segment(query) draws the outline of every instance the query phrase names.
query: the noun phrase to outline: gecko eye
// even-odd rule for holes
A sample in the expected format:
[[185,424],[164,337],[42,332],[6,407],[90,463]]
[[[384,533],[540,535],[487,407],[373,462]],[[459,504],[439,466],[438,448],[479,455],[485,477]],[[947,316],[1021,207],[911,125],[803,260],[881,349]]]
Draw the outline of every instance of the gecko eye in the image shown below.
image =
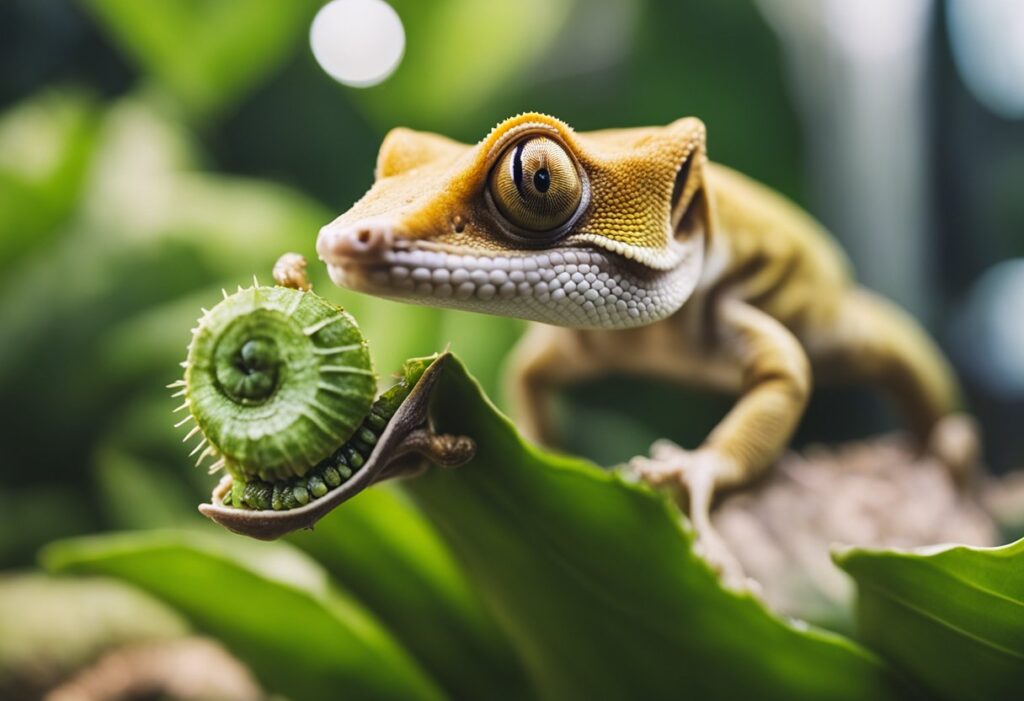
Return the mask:
[[560,144],[546,137],[532,136],[512,145],[503,153],[492,172],[489,185],[491,196],[502,215],[527,235],[543,236],[564,224],[574,215],[581,201],[583,190],[581,179],[574,160]]

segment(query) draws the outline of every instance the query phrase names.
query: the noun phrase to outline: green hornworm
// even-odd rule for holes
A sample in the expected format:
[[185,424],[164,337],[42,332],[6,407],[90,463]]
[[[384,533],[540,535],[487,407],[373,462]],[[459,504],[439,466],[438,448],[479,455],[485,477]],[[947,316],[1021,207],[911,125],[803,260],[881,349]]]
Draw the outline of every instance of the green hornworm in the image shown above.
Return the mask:
[[350,314],[308,290],[304,275],[288,277],[275,268],[275,277],[295,287],[253,286],[228,295],[211,310],[205,310],[190,341],[183,379],[171,385],[185,401],[177,410],[190,412],[177,426],[195,423],[184,439],[200,438],[191,455],[198,455],[197,465],[213,457],[211,472],[224,468],[231,476],[231,488],[221,496],[221,504],[241,509],[282,511],[304,506],[343,484],[365,464],[390,420],[427,368],[424,362],[408,362],[402,380],[374,400],[376,381],[365,339]]

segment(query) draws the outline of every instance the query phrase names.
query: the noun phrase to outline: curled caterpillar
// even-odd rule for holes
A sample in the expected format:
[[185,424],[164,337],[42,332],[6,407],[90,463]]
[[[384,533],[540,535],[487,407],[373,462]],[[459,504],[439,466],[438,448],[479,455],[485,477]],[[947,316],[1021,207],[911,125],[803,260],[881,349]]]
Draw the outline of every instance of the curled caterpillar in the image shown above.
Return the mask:
[[[442,467],[456,467],[469,461],[475,453],[475,442],[468,436],[435,433],[430,425],[429,410],[432,395],[440,386],[445,367],[451,356],[446,353],[408,360],[402,367],[402,381],[382,394],[365,420],[366,426],[380,437],[370,449],[368,436],[359,437],[362,430],[333,454],[344,460],[351,473],[347,480],[341,477],[348,470],[339,470],[331,460],[323,461],[308,475],[279,484],[271,483],[250,487],[247,482],[240,497],[235,497],[237,482],[227,475],[213,491],[210,503],[200,504],[199,509],[204,515],[233,532],[263,540],[272,540],[299,529],[310,528],[321,518],[346,501],[378,481],[417,474],[425,468],[425,462]],[[331,468],[338,472],[339,486],[332,488],[327,481],[334,479]],[[305,490],[309,498],[307,505],[297,505],[304,494],[296,489]],[[266,505],[268,487],[271,501],[270,510],[258,507]],[[361,467],[353,467],[363,455],[369,453]],[[280,510],[274,510],[274,496],[280,499]],[[328,488],[323,497],[317,496],[323,489],[319,482]],[[382,424],[382,418],[391,415],[390,419]],[[254,490],[248,497],[245,489]]]
[[409,359],[402,368],[401,380],[374,400],[376,382],[366,344],[354,321],[345,311],[312,293],[305,275],[305,259],[295,254],[285,254],[273,270],[278,287],[253,286],[228,296],[211,310],[204,310],[188,348],[184,378],[171,385],[185,401],[176,411],[189,411],[178,427],[194,421],[185,441],[199,434],[197,466],[212,457],[211,473],[222,468],[229,474],[214,488],[210,503],[199,505],[200,512],[232,531],[267,541],[313,524],[333,508],[377,481],[415,473],[423,468],[423,457],[432,464],[453,467],[471,460],[476,446],[469,437],[433,433],[428,420],[429,399],[449,355]]
[[259,510],[284,510],[306,505],[311,501],[324,496],[331,490],[348,481],[366,462],[397,408],[406,397],[418,378],[423,366],[419,365],[415,370],[408,368],[401,381],[389,389],[375,402],[359,427],[352,436],[305,475],[281,481],[273,482],[256,479],[249,479],[243,482],[234,477],[231,491],[226,493],[222,499],[223,505],[236,506]]
[[301,506],[339,485],[361,466],[390,418],[391,403],[383,397],[375,402],[376,381],[366,343],[351,315],[308,290],[261,286],[255,285],[228,296],[201,317],[189,344],[183,380],[175,384],[189,414],[179,425],[195,421],[185,440],[199,434],[197,466],[210,456],[215,459],[211,471],[223,468],[232,476],[232,490],[225,502],[245,508],[279,510]]

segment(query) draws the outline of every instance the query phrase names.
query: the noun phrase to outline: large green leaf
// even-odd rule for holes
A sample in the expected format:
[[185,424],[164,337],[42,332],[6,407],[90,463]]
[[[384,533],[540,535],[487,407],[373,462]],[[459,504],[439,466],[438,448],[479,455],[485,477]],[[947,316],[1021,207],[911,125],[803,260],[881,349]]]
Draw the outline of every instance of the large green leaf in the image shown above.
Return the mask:
[[915,551],[850,549],[836,554],[833,559],[857,581],[857,621],[859,631],[867,642],[926,684],[936,696],[946,699],[998,699],[1019,698],[1024,691],[1024,540],[997,549],[950,546]]
[[627,698],[680,698],[875,699],[896,698],[908,693],[875,656],[841,636],[783,622],[751,596],[725,591],[691,548],[692,538],[676,509],[663,497],[581,460],[545,453],[523,442],[511,424],[496,411],[458,361],[452,361],[435,396],[434,416],[439,430],[470,435],[479,443],[476,459],[456,470],[435,470],[409,483],[411,491],[466,568],[467,574],[525,657],[526,664],[547,697],[562,699]]
[[439,699],[444,695],[370,614],[337,592],[328,590],[324,574],[293,549],[281,544],[253,544],[237,538],[202,536],[198,534],[152,532],[138,535],[111,536],[64,541],[48,547],[41,558],[50,570],[103,574],[127,581],[178,609],[198,629],[217,637],[248,665],[267,688],[292,698],[314,701],[342,698],[379,699]]
[[501,636],[433,528],[395,487],[384,483],[366,491],[317,523],[316,528],[291,534],[289,541],[318,560],[345,589],[353,594],[387,625],[389,629],[455,698],[524,698],[527,682],[513,649]]

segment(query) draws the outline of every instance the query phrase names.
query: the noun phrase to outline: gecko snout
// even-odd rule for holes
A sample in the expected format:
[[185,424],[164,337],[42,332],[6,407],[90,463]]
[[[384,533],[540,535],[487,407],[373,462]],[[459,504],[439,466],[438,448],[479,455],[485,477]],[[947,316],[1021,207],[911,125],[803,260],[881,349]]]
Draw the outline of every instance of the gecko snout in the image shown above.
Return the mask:
[[364,221],[351,225],[340,226],[334,222],[321,228],[317,242],[317,252],[321,259],[328,263],[337,264],[352,260],[370,261],[382,258],[385,253],[392,248],[396,235],[394,227],[390,222]]

